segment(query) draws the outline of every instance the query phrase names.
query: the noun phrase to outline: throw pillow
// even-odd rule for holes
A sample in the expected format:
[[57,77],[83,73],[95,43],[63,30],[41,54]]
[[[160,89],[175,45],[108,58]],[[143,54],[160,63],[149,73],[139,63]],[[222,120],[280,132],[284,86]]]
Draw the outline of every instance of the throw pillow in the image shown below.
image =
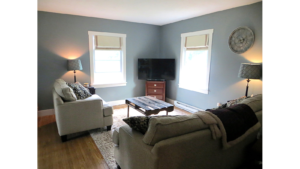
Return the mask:
[[227,102],[227,106],[225,107],[228,107],[232,106],[241,102],[248,97],[244,96],[237,99],[228,101]]
[[65,97],[62,91],[62,89],[68,87],[67,83],[62,79],[55,79],[57,80],[53,83],[55,84],[53,85],[55,90],[60,97]]
[[168,117],[168,118],[172,117],[176,117],[179,115],[172,115],[174,116],[167,115],[169,116],[163,115],[161,116],[134,116],[127,118],[123,119],[124,122],[128,124],[131,128],[143,134],[145,134],[147,132],[149,125],[149,120],[152,118],[156,118],[156,119],[160,118],[164,118]]
[[141,134],[145,134],[148,128],[149,121],[151,117],[145,116],[134,116],[127,118],[123,119],[124,122],[128,124],[131,128],[137,131],[143,133]]
[[76,101],[77,99],[77,98],[73,90],[68,86],[67,87],[62,89],[62,92],[64,95],[63,99],[66,101]]
[[89,90],[89,89],[83,86],[80,82],[75,82],[78,84],[79,84],[80,89],[84,91],[84,93],[85,93],[90,96],[92,96],[92,95]]
[[74,92],[78,100],[79,99],[84,99],[88,97],[92,96],[92,94],[90,94],[90,92],[78,82],[74,83],[67,83],[70,88],[73,89]]

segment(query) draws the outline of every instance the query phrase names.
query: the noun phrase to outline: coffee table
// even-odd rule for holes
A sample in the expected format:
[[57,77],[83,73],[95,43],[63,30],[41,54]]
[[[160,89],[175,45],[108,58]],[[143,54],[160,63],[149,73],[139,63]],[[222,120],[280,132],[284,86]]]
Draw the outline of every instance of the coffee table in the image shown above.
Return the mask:
[[170,112],[174,110],[174,106],[173,105],[157,99],[153,97],[149,96],[143,96],[141,97],[127,98],[125,101],[128,106],[128,110],[127,117],[129,117],[129,107],[133,108],[138,111],[147,116],[149,116],[153,114],[157,114],[161,111],[166,111],[166,115],[168,115],[168,112]]

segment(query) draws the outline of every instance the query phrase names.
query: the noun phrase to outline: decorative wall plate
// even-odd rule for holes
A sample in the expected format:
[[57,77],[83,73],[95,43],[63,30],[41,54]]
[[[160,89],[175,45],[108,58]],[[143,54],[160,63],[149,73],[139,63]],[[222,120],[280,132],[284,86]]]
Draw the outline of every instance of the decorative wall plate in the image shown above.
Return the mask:
[[253,45],[254,41],[254,34],[252,30],[250,28],[246,27],[240,27],[236,29],[231,33],[231,34],[228,41],[230,49],[234,52],[238,54],[244,53],[245,52]]

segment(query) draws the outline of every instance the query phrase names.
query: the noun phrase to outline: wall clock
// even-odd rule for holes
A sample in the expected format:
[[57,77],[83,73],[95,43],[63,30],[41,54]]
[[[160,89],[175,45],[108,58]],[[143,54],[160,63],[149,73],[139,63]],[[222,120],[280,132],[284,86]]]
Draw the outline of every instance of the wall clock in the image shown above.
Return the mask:
[[231,33],[231,34],[228,41],[230,49],[234,52],[238,54],[244,53],[245,52],[253,45],[254,41],[254,34],[252,30],[250,28],[246,27],[240,27],[236,29]]

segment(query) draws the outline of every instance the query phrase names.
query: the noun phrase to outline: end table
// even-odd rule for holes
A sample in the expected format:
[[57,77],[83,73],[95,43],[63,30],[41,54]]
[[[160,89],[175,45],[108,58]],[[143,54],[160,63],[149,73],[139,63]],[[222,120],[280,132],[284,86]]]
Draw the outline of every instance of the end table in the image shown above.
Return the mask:
[[93,87],[88,87],[89,90],[91,94],[95,94],[95,90],[97,90]]

